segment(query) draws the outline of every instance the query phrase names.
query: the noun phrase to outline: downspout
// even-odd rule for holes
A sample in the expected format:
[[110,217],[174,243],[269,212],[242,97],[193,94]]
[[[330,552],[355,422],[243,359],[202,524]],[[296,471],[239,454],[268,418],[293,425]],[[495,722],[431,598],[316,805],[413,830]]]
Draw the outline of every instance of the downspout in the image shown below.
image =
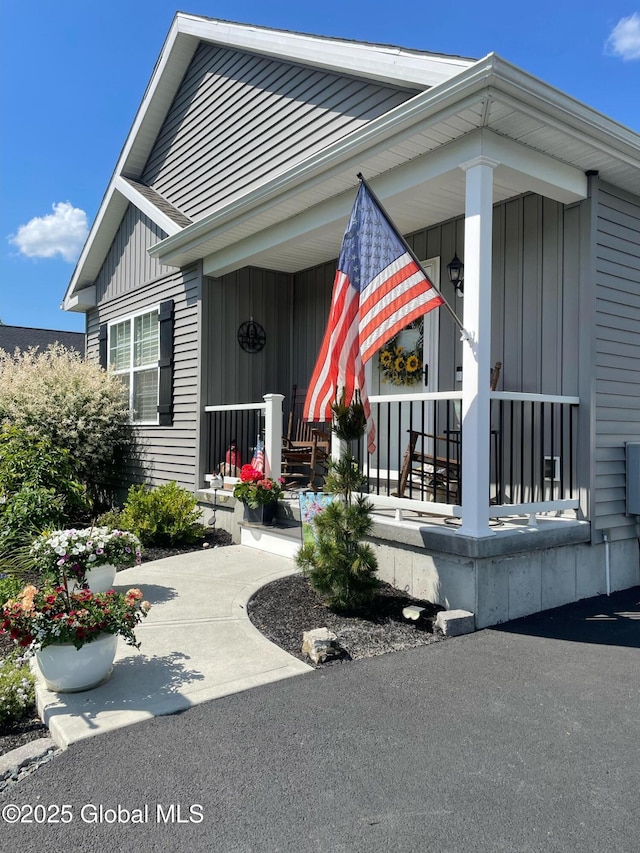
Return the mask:
[[610,550],[609,531],[605,529],[602,534],[605,545],[605,565],[606,587],[606,593],[609,597],[611,593],[610,562]]

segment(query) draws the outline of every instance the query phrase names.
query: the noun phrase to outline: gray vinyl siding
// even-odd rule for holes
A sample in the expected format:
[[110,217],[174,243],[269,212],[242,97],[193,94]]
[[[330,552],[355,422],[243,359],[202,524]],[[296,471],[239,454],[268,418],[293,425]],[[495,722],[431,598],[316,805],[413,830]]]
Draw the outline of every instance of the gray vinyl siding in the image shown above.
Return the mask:
[[141,178],[192,220],[200,218],[220,203],[227,202],[288,168],[411,97],[411,92],[226,48],[200,44],[170,109]]
[[[204,385],[204,405],[259,402],[265,393],[281,393],[288,397],[291,385],[290,365],[292,314],[292,275],[254,268],[245,268],[218,279],[206,279],[203,301],[203,342],[207,355]],[[241,348],[237,338],[240,324],[252,319],[262,326],[266,335],[265,347],[258,352],[248,353]]]
[[153,281],[169,272],[169,268],[163,265],[148,255],[147,249],[168,235],[133,205],[129,205],[96,280],[96,291],[98,304],[122,295],[132,288],[144,283]]
[[[576,309],[578,289],[578,208],[567,208],[546,198],[530,194],[496,205],[494,209],[492,299],[492,364],[500,360],[503,365],[499,389],[551,394],[577,395],[576,351],[579,329]],[[336,261],[300,273],[295,276],[293,381],[305,388],[311,374],[327,320]],[[448,279],[447,265],[455,253],[464,258],[464,219],[455,219],[407,236],[407,241],[420,259],[440,258],[440,281],[436,283],[448,303],[462,320],[465,299],[457,297]],[[462,363],[462,347],[458,328],[447,310],[439,310],[439,390],[455,390],[455,368]]]
[[201,485],[197,468],[197,451],[200,399],[200,351],[199,328],[201,284],[200,265],[196,265],[128,291],[103,303],[87,317],[88,358],[98,360],[98,336],[100,324],[127,317],[169,299],[174,299],[174,328],[173,423],[171,427],[149,426],[135,427],[140,443],[140,464],[131,470],[131,481],[144,481],[157,485],[173,480],[191,490]]
[[595,499],[597,528],[610,530],[612,538],[635,538],[638,534],[638,518],[625,515],[626,503],[625,442],[640,441],[640,199],[615,188],[602,184],[597,195],[597,242],[595,254],[596,302],[595,356],[596,364],[596,484]]

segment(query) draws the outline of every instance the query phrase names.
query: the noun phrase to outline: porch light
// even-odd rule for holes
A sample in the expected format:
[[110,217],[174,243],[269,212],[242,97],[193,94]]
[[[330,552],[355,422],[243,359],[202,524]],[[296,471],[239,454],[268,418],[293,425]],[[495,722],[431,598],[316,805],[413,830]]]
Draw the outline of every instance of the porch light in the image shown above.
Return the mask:
[[463,296],[464,265],[458,257],[456,252],[454,257],[447,267],[449,278],[459,296]]

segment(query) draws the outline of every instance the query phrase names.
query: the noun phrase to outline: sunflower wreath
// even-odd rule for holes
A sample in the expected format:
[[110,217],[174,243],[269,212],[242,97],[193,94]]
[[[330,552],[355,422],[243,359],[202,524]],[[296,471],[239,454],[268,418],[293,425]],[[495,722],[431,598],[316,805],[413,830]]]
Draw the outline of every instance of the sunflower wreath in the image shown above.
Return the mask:
[[379,368],[383,381],[399,386],[404,385],[415,385],[421,381],[424,373],[422,365],[422,350],[420,345],[413,349],[407,349],[398,344],[398,339],[396,335],[386,347],[379,352]]

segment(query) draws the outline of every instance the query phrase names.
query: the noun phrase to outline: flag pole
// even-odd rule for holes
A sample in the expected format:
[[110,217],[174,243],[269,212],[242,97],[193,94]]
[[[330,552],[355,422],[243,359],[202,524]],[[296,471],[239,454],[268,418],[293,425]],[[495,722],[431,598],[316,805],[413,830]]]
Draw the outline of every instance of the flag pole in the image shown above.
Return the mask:
[[358,173],[356,178],[363,184],[387,219],[388,223],[401,242],[405,245],[407,250],[415,262],[438,294],[442,298],[444,307],[448,310],[454,321],[458,326],[462,334],[460,339],[472,342],[472,337],[463,326],[462,322],[446,300],[436,284],[428,276],[416,254],[399,231],[397,227],[376,195],[362,174]]

